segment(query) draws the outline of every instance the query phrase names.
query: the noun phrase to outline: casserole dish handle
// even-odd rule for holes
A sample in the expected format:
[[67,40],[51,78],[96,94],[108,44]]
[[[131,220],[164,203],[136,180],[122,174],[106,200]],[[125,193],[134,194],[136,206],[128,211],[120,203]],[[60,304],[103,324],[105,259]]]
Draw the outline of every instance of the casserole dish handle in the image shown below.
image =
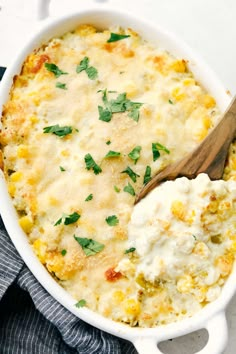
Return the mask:
[[[201,326],[207,329],[209,336],[208,341],[203,349],[194,354],[222,354],[226,346],[228,337],[227,324],[224,312],[219,312],[210,319],[205,326]],[[158,340],[153,337],[140,337],[132,341],[137,350],[139,354],[163,354],[163,352],[158,348],[158,344],[163,340]],[[181,329],[179,335],[182,336]]]
[[[52,0],[35,0],[36,8],[36,15],[38,20],[42,20],[47,18],[48,16],[49,18],[49,11],[50,1]],[[100,2],[105,2],[108,0],[94,0],[94,1],[99,3]]]

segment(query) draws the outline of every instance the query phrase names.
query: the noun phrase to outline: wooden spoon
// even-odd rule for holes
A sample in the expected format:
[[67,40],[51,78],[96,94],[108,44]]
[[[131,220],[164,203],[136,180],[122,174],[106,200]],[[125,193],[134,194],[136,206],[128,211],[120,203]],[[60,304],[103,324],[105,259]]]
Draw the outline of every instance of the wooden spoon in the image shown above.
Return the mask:
[[206,173],[211,180],[221,179],[223,174],[226,159],[229,147],[235,136],[236,130],[236,97],[235,97],[220,122],[195,150],[179,161],[169,165],[160,172],[159,172],[144,186],[136,197],[135,204],[139,202],[143,198],[160,183],[166,180],[174,180],[175,178],[184,176],[190,179],[194,178],[201,173]]

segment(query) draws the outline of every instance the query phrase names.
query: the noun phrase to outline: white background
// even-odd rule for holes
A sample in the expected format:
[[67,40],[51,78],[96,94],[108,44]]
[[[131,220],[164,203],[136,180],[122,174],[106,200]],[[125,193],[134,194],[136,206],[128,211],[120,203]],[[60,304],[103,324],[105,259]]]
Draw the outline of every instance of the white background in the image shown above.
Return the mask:
[[[175,33],[197,52],[204,60],[215,72],[224,85],[226,90],[230,90],[232,95],[236,94],[236,0],[109,0],[109,5],[119,8],[126,9],[149,19],[161,26]],[[36,0],[0,0],[0,66],[7,66],[16,56],[17,51],[27,39],[34,29],[39,25],[36,20]],[[173,354],[192,354],[199,350],[204,344],[208,336],[203,330],[195,333],[175,340],[162,343],[160,346],[164,353]],[[93,6],[96,1],[90,0],[51,0],[50,13],[51,16],[56,16],[86,7]],[[225,354],[236,354],[236,295],[227,309],[227,316],[229,328],[229,342]],[[96,6],[105,6],[107,1],[97,0]]]

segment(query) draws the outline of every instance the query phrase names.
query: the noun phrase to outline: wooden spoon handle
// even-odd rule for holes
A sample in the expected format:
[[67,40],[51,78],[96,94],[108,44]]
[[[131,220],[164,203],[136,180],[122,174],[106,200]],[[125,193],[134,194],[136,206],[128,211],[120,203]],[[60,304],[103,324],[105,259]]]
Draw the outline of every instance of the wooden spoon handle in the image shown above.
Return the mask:
[[219,123],[213,130],[194,151],[181,160],[169,165],[163,170],[155,175],[147,185],[143,187],[139,194],[136,196],[135,204],[149,193],[153,189],[164,180],[172,180],[178,177],[185,176],[191,179],[195,177],[200,173],[207,173],[212,180],[218,179],[222,178],[226,158],[227,156],[229,147],[235,136],[236,130],[236,98],[234,98],[231,105],[229,107],[224,116]]

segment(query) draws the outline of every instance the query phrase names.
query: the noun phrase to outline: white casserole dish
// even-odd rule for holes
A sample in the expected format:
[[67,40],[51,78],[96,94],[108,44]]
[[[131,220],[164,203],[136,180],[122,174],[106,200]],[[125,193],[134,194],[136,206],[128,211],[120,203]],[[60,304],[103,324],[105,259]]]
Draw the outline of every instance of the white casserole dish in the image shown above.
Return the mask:
[[[53,297],[70,311],[83,320],[100,329],[132,342],[140,354],[162,353],[157,346],[159,342],[186,334],[205,327],[209,333],[209,339],[207,345],[197,354],[221,354],[227,344],[227,325],[225,317],[225,309],[236,290],[236,266],[222,290],[220,297],[191,318],[175,323],[155,328],[132,328],[126,325],[112,321],[86,308],[76,309],[75,301],[64,289],[59,286],[42,265],[33,252],[24,233],[18,224],[18,217],[8,194],[3,174],[0,169],[0,193],[1,197],[0,212],[7,230],[16,248],[26,264],[40,283]],[[79,24],[88,23],[100,28],[106,28],[112,25],[120,25],[124,27],[131,27],[144,38],[163,47],[175,55],[188,60],[190,69],[201,84],[215,97],[220,109],[224,111],[229,103],[230,99],[221,83],[217,79],[212,71],[184,44],[179,41],[176,37],[155,25],[140,19],[128,13],[102,7],[97,9],[85,10],[57,19],[46,21],[38,32],[34,35],[17,56],[12,65],[8,67],[0,86],[0,112],[4,103],[8,98],[14,75],[19,74],[22,64],[29,53],[54,36],[58,36],[74,28]],[[49,1],[38,1],[39,18],[46,14]]]

